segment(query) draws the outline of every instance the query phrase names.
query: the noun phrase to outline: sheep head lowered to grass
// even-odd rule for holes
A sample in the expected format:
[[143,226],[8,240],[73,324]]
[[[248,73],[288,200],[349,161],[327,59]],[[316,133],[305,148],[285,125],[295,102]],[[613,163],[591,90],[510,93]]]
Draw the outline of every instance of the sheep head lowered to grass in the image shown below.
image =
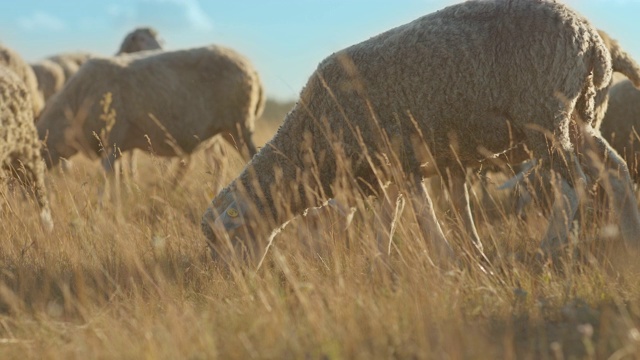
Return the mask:
[[[237,178],[216,196],[202,218],[202,229],[215,253],[241,245],[254,253],[262,252],[261,242],[273,228],[332,196],[339,180],[364,194],[379,193],[381,181],[378,174],[391,158],[404,175],[395,178],[409,183],[410,199],[425,199],[417,213],[426,240],[446,242],[421,182],[423,177],[439,175],[446,180],[456,212],[466,230],[466,236],[482,251],[471,213],[465,179],[466,169],[476,167],[495,154],[505,153],[502,157],[511,163],[519,163],[532,153],[546,171],[558,174],[556,198],[542,248],[551,249],[566,241],[578,202],[576,189],[585,177],[583,169],[591,179],[605,178],[618,216],[622,237],[635,245],[640,231],[640,215],[634,200],[627,167],[593,127],[596,116],[594,105],[595,92],[609,85],[612,72],[611,57],[601,37],[589,22],[565,6],[551,1],[495,0],[465,2],[422,17],[331,55],[320,64],[309,80],[296,104],[273,139],[256,155]],[[605,158],[608,171],[602,172],[599,165]],[[596,156],[578,157],[576,153],[592,152]],[[341,181],[340,172],[348,177]]]

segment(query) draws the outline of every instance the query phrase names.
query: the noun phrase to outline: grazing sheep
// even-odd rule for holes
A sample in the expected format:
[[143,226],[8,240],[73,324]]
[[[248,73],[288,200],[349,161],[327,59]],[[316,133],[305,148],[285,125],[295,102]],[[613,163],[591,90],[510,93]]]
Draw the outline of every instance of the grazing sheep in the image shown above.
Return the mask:
[[117,55],[125,53],[131,53],[148,50],[162,49],[161,41],[156,30],[149,27],[140,27],[142,28],[137,28],[128,34],[126,36],[122,43]]
[[[440,174],[448,184],[457,214],[480,252],[481,246],[470,211],[464,173],[498,154],[512,165],[530,157],[519,145],[524,145],[547,171],[558,173],[556,199],[542,247],[548,251],[566,240],[578,203],[576,188],[585,177],[583,168],[593,180],[604,175],[618,215],[623,239],[635,243],[640,232],[640,215],[631,195],[632,189],[626,165],[592,126],[596,117],[594,108],[595,92],[608,84],[611,77],[611,57],[598,33],[586,20],[563,5],[550,1],[496,0],[492,1],[471,1],[448,7],[333,54],[321,62],[303,90],[300,99],[274,137],[252,160],[237,178],[216,196],[202,217],[202,229],[214,254],[245,246],[255,255],[259,250],[256,245],[269,231],[305,209],[336,195],[333,191],[341,164],[346,164],[351,186],[363,193],[380,192],[379,174],[387,162],[397,159],[413,192],[409,199],[425,198],[419,224],[427,239],[446,242],[421,182],[424,178]],[[606,159],[609,172],[602,173],[595,158],[575,156],[592,150],[600,160]]]
[[53,226],[44,180],[44,165],[40,153],[40,144],[34,124],[33,113],[29,92],[22,81],[16,74],[0,65],[0,155],[0,179],[5,182],[8,175],[13,175],[17,177],[27,186],[32,186],[34,194],[41,211],[40,216],[43,227],[50,231]]
[[[162,49],[161,40],[159,37],[158,33],[155,29],[148,27],[140,27],[142,28],[137,28],[125,36],[117,55],[128,53],[133,53],[142,51]],[[135,150],[132,149],[129,153],[129,159],[128,159],[130,175],[134,178],[136,177],[137,159],[135,155]]]
[[31,67],[24,61],[20,55],[11,49],[0,45],[0,66],[4,66],[14,72],[23,82],[30,94],[33,114],[36,118],[40,113],[44,106],[44,101],[38,90],[37,79]]
[[254,121],[261,113],[264,106],[262,86],[257,73],[249,61],[231,49],[215,46],[168,52],[147,52],[121,55],[111,58],[93,58],[86,62],[80,70],[50,102],[37,124],[40,137],[45,140],[48,153],[45,157],[49,166],[56,164],[62,158],[68,158],[80,150],[88,154],[101,154],[102,146],[95,135],[102,137],[104,149],[109,149],[103,159],[103,166],[110,171],[116,154],[136,148],[161,156],[173,156],[191,153],[202,142],[218,134],[231,143],[240,145],[241,153],[247,158],[257,153],[253,141]]
[[632,177],[637,184],[640,184],[640,149],[638,146],[640,139],[640,90],[632,82],[627,80],[619,83],[612,87],[609,94],[609,106],[600,128],[601,134],[612,146],[615,150],[625,158]]
[[68,82],[70,78],[74,75],[85,62],[95,56],[89,53],[83,52],[76,52],[74,53],[63,53],[48,57],[47,60],[52,61],[60,66],[63,70],[65,79],[64,83]]
[[65,82],[65,75],[61,66],[50,60],[44,60],[31,64],[32,69],[36,77],[39,91],[42,97],[45,102],[62,88]]

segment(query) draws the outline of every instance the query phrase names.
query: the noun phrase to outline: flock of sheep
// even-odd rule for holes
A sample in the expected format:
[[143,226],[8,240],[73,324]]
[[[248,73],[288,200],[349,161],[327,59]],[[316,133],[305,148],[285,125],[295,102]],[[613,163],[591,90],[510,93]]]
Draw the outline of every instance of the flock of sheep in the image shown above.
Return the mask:
[[[640,218],[632,181],[640,180],[634,142],[640,140],[633,121],[640,122],[640,68],[618,43],[567,7],[552,0],[482,0],[453,5],[335,53],[321,62],[275,136],[258,152],[252,140],[254,124],[265,106],[261,80],[249,61],[231,49],[215,46],[164,52],[155,30],[141,27],[128,35],[115,56],[98,57],[87,54],[62,54],[28,65],[12,50],[0,47],[0,146],[3,170],[31,186],[40,206],[43,225],[50,230],[53,225],[44,183],[45,164],[50,167],[78,152],[101,157],[106,172],[122,154],[140,148],[164,157],[190,154],[202,142],[219,134],[249,160],[243,172],[217,195],[202,217],[202,229],[214,256],[226,257],[242,248],[255,255],[265,251],[256,245],[291,217],[328,200],[331,206],[338,206],[336,189],[348,187],[364,195],[375,195],[394,205],[397,195],[410,199],[423,235],[450,253],[451,247],[441,229],[423,180],[437,175],[445,182],[454,208],[479,253],[483,249],[469,205],[467,171],[489,165],[502,169],[527,163],[542,175],[538,187],[554,185],[555,195],[542,245],[544,251],[552,251],[567,240],[578,205],[578,187],[599,182],[608,193],[623,239],[636,246],[640,237]],[[400,184],[406,193],[387,197],[388,183]],[[613,85],[613,71],[623,73],[629,80]]]

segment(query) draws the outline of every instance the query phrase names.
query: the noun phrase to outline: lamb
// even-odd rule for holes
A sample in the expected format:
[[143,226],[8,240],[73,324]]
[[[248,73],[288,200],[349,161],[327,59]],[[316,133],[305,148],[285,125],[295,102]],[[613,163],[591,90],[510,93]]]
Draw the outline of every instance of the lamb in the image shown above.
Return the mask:
[[[218,134],[233,145],[239,144],[241,153],[247,158],[257,153],[253,142],[254,120],[259,117],[264,107],[264,100],[261,82],[257,72],[246,58],[231,49],[212,45],[212,46],[167,52],[148,52],[125,54],[110,58],[92,58],[85,63],[80,70],[50,102],[37,124],[39,134],[46,144],[45,158],[49,167],[81,150],[89,155],[99,154],[103,148],[108,150],[102,165],[108,171],[112,170],[112,163],[119,154],[135,148],[146,150],[160,156],[173,156],[191,153],[202,142]],[[95,135],[104,135],[102,145]]]
[[[214,198],[202,218],[202,230],[215,257],[225,257],[231,249],[244,246],[251,255],[259,253],[258,244],[272,229],[288,220],[289,213],[295,215],[335,195],[333,189],[338,177],[337,164],[348,164],[347,170],[353,181],[348,185],[360,192],[381,194],[379,175],[389,160],[396,159],[409,184],[409,199],[423,199],[419,222],[426,239],[446,242],[422,183],[423,178],[440,175],[448,185],[454,206],[476,248],[483,253],[471,214],[464,173],[498,154],[511,165],[529,159],[527,148],[544,170],[558,173],[556,198],[542,246],[547,254],[566,241],[578,201],[576,189],[588,175],[590,179],[604,177],[618,217],[622,237],[635,245],[640,231],[640,214],[632,195],[631,183],[626,165],[593,127],[596,116],[594,105],[596,91],[607,86],[611,78],[611,57],[601,37],[588,21],[563,5],[550,1],[494,0],[490,1],[471,1],[451,6],[337,52],[322,61],[301,92],[300,98],[276,134],[235,179]],[[577,156],[591,151],[596,157]],[[599,170],[604,160],[607,170]]]
[[33,108],[28,90],[20,78],[10,70],[0,65],[0,151],[1,156],[0,179],[6,181],[7,175],[14,175],[24,184],[33,188],[36,200],[40,208],[41,223],[46,230],[51,231],[53,227],[48,199],[44,181],[44,164],[40,155],[40,144],[34,124],[33,113]]
[[162,49],[161,41],[156,30],[149,27],[141,27],[133,30],[133,31],[126,35],[117,54],[131,53],[148,50]]
[[44,106],[44,101],[38,90],[38,87],[36,77],[32,69],[22,58],[18,53],[7,47],[0,45],[0,66],[4,66],[14,72],[23,82],[30,94],[33,115],[36,117],[40,114]]
[[600,128],[601,134],[612,146],[615,150],[625,158],[632,177],[636,184],[640,183],[640,170],[639,166],[640,156],[637,145],[640,138],[638,134],[640,127],[640,82],[637,86],[631,81],[627,80],[619,83],[612,87],[609,94],[609,106]]
[[61,66],[50,60],[42,60],[30,65],[37,79],[37,86],[41,96],[45,102],[52,96],[60,90],[61,90],[65,82],[65,75]]

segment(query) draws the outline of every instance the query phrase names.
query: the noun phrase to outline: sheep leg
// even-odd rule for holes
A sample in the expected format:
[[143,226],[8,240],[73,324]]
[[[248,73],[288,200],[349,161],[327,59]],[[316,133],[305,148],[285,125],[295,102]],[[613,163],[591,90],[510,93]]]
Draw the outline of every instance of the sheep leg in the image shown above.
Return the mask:
[[545,236],[541,244],[541,248],[544,255],[555,258],[562,245],[566,244],[570,228],[578,208],[579,199],[575,188],[569,184],[564,177],[551,177],[556,179],[554,186],[554,202],[552,206],[549,222]]
[[242,153],[246,160],[250,160],[257,152],[257,149],[253,141],[253,132],[243,127],[242,132],[242,133],[244,144]]
[[107,191],[110,191],[112,200],[116,202],[117,215],[120,213],[120,171],[116,162],[117,158],[117,149],[114,147],[109,147],[106,155],[100,160],[104,171],[104,186],[99,190],[98,199],[100,206],[104,206],[105,204],[104,198]]
[[595,129],[589,127],[583,132],[585,139],[581,144],[581,160],[588,175],[593,179],[599,179],[609,197],[618,221],[622,238],[628,243],[640,248],[640,216],[628,167],[624,161],[611,147]]
[[190,168],[191,164],[191,157],[192,156],[188,155],[182,159],[178,162],[176,171],[175,171],[172,182],[172,186],[175,187],[180,183]]
[[49,232],[53,230],[53,224],[49,202],[46,195],[44,176],[45,171],[44,164],[39,158],[36,157],[23,164],[26,171],[26,177],[28,180],[27,184],[31,183],[37,203],[41,211],[40,214],[41,223],[44,229]]
[[237,128],[230,132],[225,132],[221,134],[223,138],[237,150],[245,160],[249,160],[258,152],[252,139],[253,132],[244,126],[238,124]]

